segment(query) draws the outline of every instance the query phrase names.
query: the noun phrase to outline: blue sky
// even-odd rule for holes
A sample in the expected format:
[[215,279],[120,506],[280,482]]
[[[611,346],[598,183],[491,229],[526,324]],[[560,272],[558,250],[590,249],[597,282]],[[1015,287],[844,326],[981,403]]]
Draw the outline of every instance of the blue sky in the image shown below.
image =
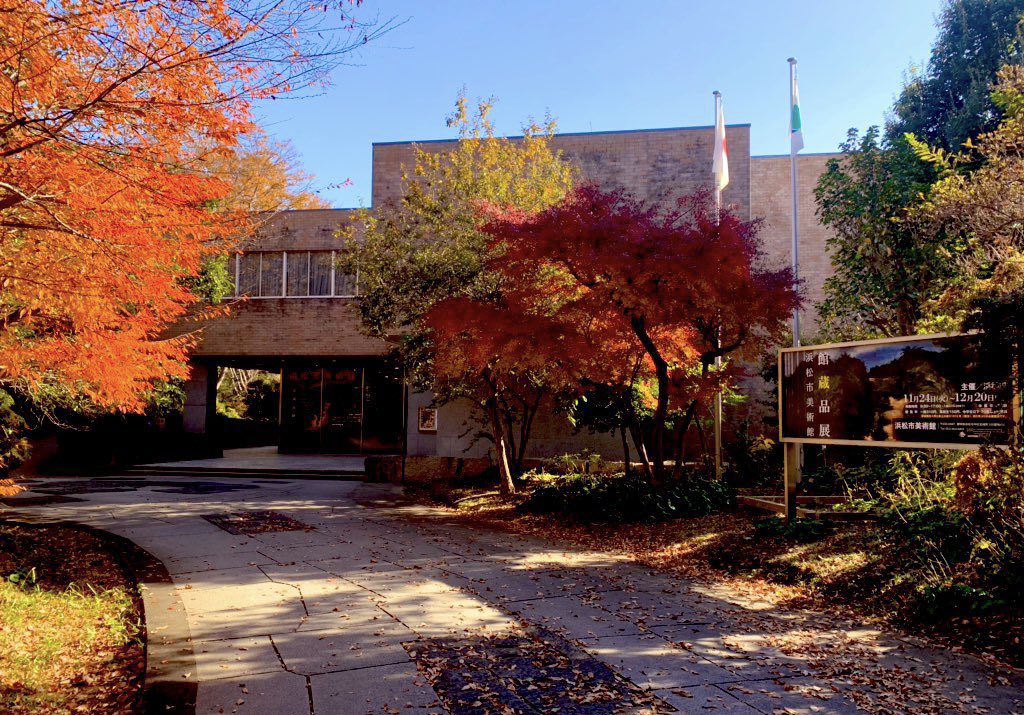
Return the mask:
[[[334,72],[333,85],[316,96],[262,103],[257,116],[274,136],[292,141],[324,197],[338,207],[370,205],[371,143],[452,137],[443,120],[463,85],[470,97],[495,96],[499,101],[493,114],[500,133],[516,134],[525,119],[550,111],[562,132],[579,132],[713,124],[711,91],[722,90],[727,123],[751,123],[753,154],[788,152],[788,56],[798,57],[806,152],[834,151],[849,128],[881,123],[910,66],[927,61],[942,0],[862,0],[856,3],[747,0],[714,3],[689,0],[641,0],[632,3],[566,0],[418,0],[365,0],[362,16],[396,17],[404,23]],[[351,179],[350,187],[324,188]]]

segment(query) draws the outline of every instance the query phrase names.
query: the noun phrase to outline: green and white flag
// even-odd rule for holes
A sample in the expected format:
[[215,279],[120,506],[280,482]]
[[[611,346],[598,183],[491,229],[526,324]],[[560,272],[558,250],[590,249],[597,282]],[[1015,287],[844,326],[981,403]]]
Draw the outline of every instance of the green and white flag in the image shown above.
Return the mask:
[[791,156],[798,154],[804,147],[802,128],[801,114],[797,81],[797,73],[796,62],[793,60],[791,75],[791,95],[792,101],[790,127],[791,151]]

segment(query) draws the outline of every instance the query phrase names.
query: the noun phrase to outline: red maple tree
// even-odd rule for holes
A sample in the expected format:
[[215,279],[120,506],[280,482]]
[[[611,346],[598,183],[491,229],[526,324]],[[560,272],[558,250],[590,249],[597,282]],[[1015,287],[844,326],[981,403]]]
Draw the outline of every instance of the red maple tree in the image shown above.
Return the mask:
[[[489,339],[466,358],[478,366],[497,355],[504,331],[541,326],[532,342],[520,340],[505,360],[520,360],[561,376],[563,384],[627,385],[642,371],[648,371],[655,386],[652,425],[637,443],[648,478],[657,481],[666,476],[666,421],[673,408],[683,414],[683,432],[702,403],[736,375],[738,360],[755,356],[782,339],[787,319],[800,300],[791,269],[765,269],[757,236],[758,222],[744,221],[726,210],[716,215],[705,192],[686,197],[671,209],[646,204],[620,191],[605,191],[593,185],[580,186],[558,204],[532,215],[493,208],[485,230],[500,249],[490,267],[502,275],[503,320],[488,319]],[[732,358],[723,370],[712,369],[718,356]],[[640,435],[639,425],[631,426],[635,443]]]

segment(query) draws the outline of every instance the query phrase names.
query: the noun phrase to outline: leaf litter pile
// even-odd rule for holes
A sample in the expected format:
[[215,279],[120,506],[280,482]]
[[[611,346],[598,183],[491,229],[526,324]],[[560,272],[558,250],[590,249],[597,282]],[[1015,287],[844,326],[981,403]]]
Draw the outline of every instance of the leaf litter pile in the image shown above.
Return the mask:
[[273,533],[295,531],[314,531],[315,528],[277,512],[266,510],[256,510],[252,511],[201,515],[204,520],[231,534],[249,536],[267,533]]
[[408,649],[451,715],[656,715],[675,712],[674,708],[615,674],[608,666],[576,648],[566,640],[546,629],[516,629],[508,633],[467,638],[434,638],[407,644]]

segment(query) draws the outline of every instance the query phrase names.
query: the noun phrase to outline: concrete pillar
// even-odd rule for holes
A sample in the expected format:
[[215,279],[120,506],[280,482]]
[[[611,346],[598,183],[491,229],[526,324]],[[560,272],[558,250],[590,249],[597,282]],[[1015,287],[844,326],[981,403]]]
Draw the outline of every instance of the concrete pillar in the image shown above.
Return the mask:
[[216,412],[216,391],[218,370],[216,366],[199,363],[191,363],[189,377],[184,386],[185,396],[183,415],[183,428],[186,433],[201,434],[209,434],[214,423]]

